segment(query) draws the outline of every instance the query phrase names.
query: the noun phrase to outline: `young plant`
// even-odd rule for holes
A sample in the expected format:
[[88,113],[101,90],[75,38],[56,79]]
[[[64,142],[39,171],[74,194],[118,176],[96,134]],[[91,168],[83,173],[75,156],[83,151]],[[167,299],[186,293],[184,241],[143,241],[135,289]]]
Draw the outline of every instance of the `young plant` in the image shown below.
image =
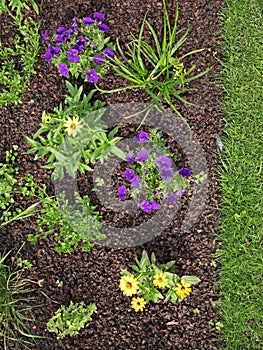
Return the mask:
[[27,324],[35,321],[25,314],[34,307],[33,300],[28,294],[33,291],[29,286],[30,281],[22,277],[23,267],[19,267],[16,265],[9,266],[6,262],[7,257],[11,254],[11,250],[5,254],[0,254],[0,335],[3,339],[4,350],[14,349],[14,344],[20,348],[31,349],[36,338],[44,338],[33,334],[32,335],[31,329]]
[[107,72],[109,59],[114,57],[113,45],[109,43],[110,38],[105,36],[105,34],[110,28],[104,23],[104,13],[96,12],[91,16],[86,17],[80,20],[74,17],[70,26],[67,28],[63,26],[58,27],[53,34],[50,41],[48,35],[48,30],[45,31],[42,37],[42,42],[49,41],[48,49],[45,54],[46,61],[52,61],[53,64],[56,65],[61,75],[66,76],[70,74],[77,79],[80,76],[83,80],[91,83],[95,83]]
[[75,303],[71,300],[68,308],[63,305],[57,310],[55,314],[47,323],[47,330],[50,332],[55,332],[57,335],[57,339],[64,339],[67,335],[71,336],[75,336],[79,334],[80,329],[84,328],[87,323],[92,320],[92,314],[98,309],[94,303],[90,303],[87,307],[84,302]]
[[90,205],[90,201],[88,196],[80,197],[78,193],[75,194],[75,203],[71,204],[64,197],[62,193],[57,199],[51,197],[47,194],[45,186],[41,187],[34,182],[31,174],[26,177],[26,184],[20,188],[21,192],[30,199],[37,199],[41,207],[38,212],[38,217],[36,220],[39,233],[35,235],[30,233],[28,236],[28,240],[33,243],[37,242],[38,237],[46,237],[50,234],[54,234],[54,238],[58,244],[54,249],[56,251],[60,253],[71,253],[78,245],[81,240],[83,242],[82,249],[89,252],[92,246],[91,240],[100,240],[106,237],[100,233],[101,223],[99,214],[96,210],[96,207]]
[[10,11],[12,11],[16,10],[16,16],[20,15],[21,14],[23,9],[30,10],[30,8],[29,4],[33,5],[32,6],[32,7],[37,14],[39,14],[39,9],[37,3],[33,0],[10,0],[8,1],[8,5],[6,4],[6,0],[0,0],[0,16],[3,11],[8,12],[11,14]]
[[153,129],[149,134],[143,131],[134,138],[134,142],[138,143],[137,151],[127,154],[125,159],[128,166],[123,174],[129,183],[128,189],[124,184],[118,188],[118,196],[120,200],[125,200],[129,195],[135,199],[143,190],[145,193],[145,200],[140,203],[140,207],[143,211],[148,213],[152,211],[160,208],[159,202],[165,200],[168,205],[174,204],[178,198],[182,196],[190,185],[190,181],[191,171],[187,168],[183,168],[175,171],[173,164],[174,156],[165,146],[165,140],[162,138],[161,133]]
[[[192,290],[192,285],[199,283],[200,279],[194,276],[185,276],[179,277],[175,272],[174,261],[171,261],[165,264],[158,264],[154,253],[151,254],[151,258],[150,260],[145,249],[142,253],[142,257],[140,261],[136,258],[136,265],[131,265],[131,267],[136,273],[131,273],[126,270],[121,270],[121,276],[119,287],[125,296],[132,297],[131,306],[136,312],[143,311],[145,307],[150,301],[157,302],[163,298],[165,303],[170,300],[173,302],[179,301],[180,303],[185,297],[189,296]],[[164,292],[167,295],[164,297]]]
[[83,87],[74,87],[68,82],[66,82],[69,93],[65,98],[65,108],[61,103],[59,108],[55,108],[54,113],[47,114],[43,111],[41,127],[35,134],[32,139],[26,136],[25,139],[32,148],[26,153],[37,153],[34,159],[45,158],[49,154],[44,167],[48,169],[55,168],[52,176],[52,180],[63,179],[65,171],[74,179],[77,169],[81,173],[92,170],[89,164],[94,164],[98,159],[102,162],[112,153],[120,157],[124,158],[123,153],[114,145],[122,138],[118,137],[114,137],[118,128],[114,129],[107,135],[107,126],[101,119],[105,111],[102,107],[105,104],[97,100],[92,106],[90,102],[93,95],[96,90],[92,90],[88,95],[83,94]]
[[[192,104],[181,96],[187,92],[194,90],[188,87],[189,83],[207,73],[209,69],[195,75],[192,74],[195,69],[195,64],[188,68],[184,65],[184,59],[188,56],[201,52],[203,49],[194,50],[185,54],[180,57],[176,56],[178,50],[187,39],[188,30],[183,29],[177,30],[178,18],[178,6],[176,6],[176,10],[173,27],[171,26],[165,1],[163,0],[163,4],[164,8],[163,13],[163,35],[162,40],[159,40],[156,32],[145,16],[141,26],[138,38],[131,33],[132,40],[127,46],[127,52],[124,52],[117,41],[117,47],[120,58],[116,55],[111,61],[113,67],[117,75],[123,77],[131,83],[126,86],[120,87],[109,91],[103,90],[97,87],[100,92],[105,93],[119,92],[124,90],[140,88],[145,90],[151,98],[151,103],[147,109],[142,124],[153,106],[161,107],[164,102],[182,118],[180,113],[172,101],[172,97],[186,104]],[[154,41],[154,46],[152,46],[142,39],[145,26],[147,26],[151,33]],[[178,38],[179,34],[182,37]]]
[[[13,25],[18,28],[19,34],[15,35],[13,42],[15,48],[3,47],[0,39],[0,61],[1,65],[0,74],[0,79],[2,87],[0,94],[0,106],[14,103],[16,104],[21,102],[21,95],[29,84],[32,75],[36,73],[34,67],[39,49],[39,24],[32,19],[31,17],[23,18],[21,14],[17,14],[14,20]],[[17,67],[17,59],[19,59],[20,65],[19,70]]]

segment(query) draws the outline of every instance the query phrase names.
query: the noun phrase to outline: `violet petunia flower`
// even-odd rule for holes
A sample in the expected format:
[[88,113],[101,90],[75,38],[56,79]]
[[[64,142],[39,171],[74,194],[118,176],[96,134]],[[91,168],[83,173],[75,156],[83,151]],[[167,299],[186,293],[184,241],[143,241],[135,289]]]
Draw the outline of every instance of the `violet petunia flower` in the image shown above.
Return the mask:
[[[69,29],[60,34],[57,34],[56,40],[56,44],[59,45],[63,43],[70,38],[71,35],[73,31],[73,29]],[[59,28],[63,28],[65,27],[61,27]]]
[[86,75],[87,81],[93,83],[97,83],[100,77],[99,76],[96,72],[95,69],[92,69],[88,71],[87,70]]
[[123,185],[119,187],[118,190],[118,196],[120,200],[125,200],[127,195],[127,190],[125,186]]
[[140,208],[145,212],[149,213],[153,210],[156,210],[160,208],[160,206],[156,201],[152,200],[146,200],[141,203]]
[[55,35],[56,34],[60,35],[65,33],[67,30],[67,28],[62,26],[58,27],[55,31]]
[[105,32],[110,30],[110,29],[107,25],[103,23],[104,24],[98,24],[98,27],[101,32]]
[[136,160],[142,163],[143,163],[149,158],[149,154],[147,150],[141,150],[138,155]]
[[114,51],[107,47],[102,51],[104,55],[108,58],[113,58],[115,53]]
[[82,52],[86,47],[86,40],[82,37],[84,36],[80,36],[78,37],[77,38],[77,42],[78,43],[74,44],[72,48],[76,49],[80,52]]
[[141,180],[140,176],[137,175],[135,176],[134,177],[131,181],[131,184],[135,187],[139,187],[141,184]]
[[44,56],[45,56],[45,60],[48,62],[56,55],[60,53],[60,51],[61,51],[59,47],[57,47],[50,45],[47,50]]
[[160,173],[160,177],[161,176],[163,181],[166,181],[173,177],[174,174],[173,169],[169,168],[165,169],[162,169]]
[[135,175],[135,173],[133,169],[127,168],[126,169],[124,173],[124,177],[125,176],[127,180],[132,181],[134,179]]
[[172,160],[168,157],[164,155],[160,155],[156,161],[157,167],[162,170],[165,169],[166,169],[170,168],[172,164]]
[[187,168],[183,168],[179,170],[178,173],[180,175],[185,178],[186,177],[192,176],[191,175],[191,171]]
[[105,18],[103,13],[99,12],[95,12],[93,15],[94,19],[98,21],[102,21],[100,22],[104,21]]
[[74,63],[79,62],[80,59],[78,55],[79,51],[75,49],[70,49],[68,52],[67,57],[70,62]]
[[78,26],[77,19],[75,16],[72,20],[71,27],[73,28],[77,28]]
[[135,162],[136,158],[135,154],[132,153],[128,153],[125,158],[126,162],[129,164],[131,164]]
[[95,20],[90,17],[86,17],[82,19],[82,23],[85,25],[88,25],[89,26],[95,23]]
[[179,189],[179,190],[175,192],[175,195],[178,197],[180,197],[184,195],[185,194],[185,190],[181,189]]
[[147,142],[149,138],[148,137],[148,133],[143,131],[141,132],[140,133],[140,134],[134,137],[134,142],[146,143]]
[[69,72],[69,70],[66,64],[64,63],[60,63],[62,64],[58,64],[58,68],[60,72],[63,76],[67,76]]
[[176,202],[177,198],[175,194],[169,191],[167,191],[168,196],[167,199],[167,204],[174,204]]
[[155,190],[157,189],[153,190],[153,194],[156,195],[161,192],[159,191],[161,190]]
[[97,54],[95,54],[93,58],[93,62],[97,65],[99,65],[103,64],[104,61],[102,56]]
[[42,36],[41,41],[43,44],[48,38],[49,40],[48,34],[48,30],[45,30],[45,31]]

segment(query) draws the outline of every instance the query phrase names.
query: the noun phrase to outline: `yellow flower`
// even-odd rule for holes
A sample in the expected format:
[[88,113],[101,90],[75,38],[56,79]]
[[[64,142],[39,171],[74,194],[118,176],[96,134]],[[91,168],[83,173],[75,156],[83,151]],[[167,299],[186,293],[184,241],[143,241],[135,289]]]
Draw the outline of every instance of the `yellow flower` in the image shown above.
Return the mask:
[[119,287],[125,296],[131,296],[135,294],[136,294],[139,289],[139,287],[138,280],[132,275],[126,275],[121,277]]
[[70,118],[70,116],[67,121],[64,124],[64,125],[69,136],[71,136],[75,137],[77,133],[81,131],[81,129],[83,126],[79,120],[79,118],[77,117]]
[[46,123],[50,123],[52,119],[50,115],[46,115],[44,122]]
[[168,279],[166,278],[166,274],[161,272],[160,273],[156,273],[154,276],[153,283],[153,285],[159,288],[164,288],[166,287],[168,283]]
[[131,303],[131,307],[136,311],[134,312],[142,311],[145,307],[146,303],[144,299],[145,298],[136,297],[138,298],[133,297]]
[[177,287],[175,287],[176,293],[179,297],[183,298],[190,295],[191,289],[191,284],[187,282],[183,279],[181,279],[181,282],[177,284]]

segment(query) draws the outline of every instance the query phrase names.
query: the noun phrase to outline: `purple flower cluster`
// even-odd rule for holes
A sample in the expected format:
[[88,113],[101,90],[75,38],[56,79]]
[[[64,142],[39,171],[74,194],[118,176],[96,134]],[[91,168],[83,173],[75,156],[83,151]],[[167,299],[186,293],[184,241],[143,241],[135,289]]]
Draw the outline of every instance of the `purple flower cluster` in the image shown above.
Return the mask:
[[143,131],[141,131],[140,134],[134,137],[134,142],[137,142],[144,143],[148,142],[149,138],[148,133]]
[[130,181],[133,186],[135,187],[139,187],[141,184],[141,180],[140,176],[136,175],[135,176],[135,171],[133,169],[127,168],[124,173],[124,175],[128,181]]
[[154,210],[156,210],[160,208],[160,204],[153,200],[146,200],[141,203],[140,207],[144,212],[149,213]]
[[173,177],[174,173],[172,167],[171,169],[172,164],[172,160],[168,157],[164,155],[160,155],[156,161],[156,164],[159,169],[160,173],[160,175],[163,181],[166,181]]
[[[46,61],[49,62],[54,57],[61,53],[63,44],[67,44],[66,58],[68,62],[64,59],[58,65],[59,72],[64,76],[68,75],[70,70],[69,65],[72,63],[82,62],[80,54],[87,48],[88,42],[90,42],[89,46],[96,50],[97,48],[96,44],[92,42],[91,38],[86,35],[79,35],[84,32],[81,30],[87,26],[95,25],[102,33],[111,29],[103,22],[105,18],[103,13],[99,12],[94,12],[92,16],[84,17],[79,23],[76,17],[74,17],[70,26],[68,29],[63,26],[59,26],[55,31],[53,37],[56,45],[49,44],[46,52],[44,56]],[[101,66],[105,60],[113,59],[115,52],[108,47],[105,47],[100,54],[96,53],[91,61],[97,66]],[[100,77],[94,68],[92,68],[85,73],[88,82],[97,83]],[[42,43],[50,39],[48,35],[48,30],[45,31],[41,39]],[[68,49],[69,45],[67,41],[76,42]]]

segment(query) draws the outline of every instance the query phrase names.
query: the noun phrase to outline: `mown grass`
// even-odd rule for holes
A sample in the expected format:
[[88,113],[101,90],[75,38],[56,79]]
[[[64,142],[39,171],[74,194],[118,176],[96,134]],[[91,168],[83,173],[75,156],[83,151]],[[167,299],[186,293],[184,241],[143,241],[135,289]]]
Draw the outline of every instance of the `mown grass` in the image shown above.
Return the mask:
[[219,308],[219,312],[222,317],[224,326],[220,332],[225,343],[224,349],[238,350],[249,349],[254,350],[263,348],[263,210],[263,85],[263,0],[227,0],[221,18],[223,40],[222,45],[223,56],[221,85],[225,94],[222,109],[226,123],[225,135],[223,139],[224,151],[222,158],[220,173],[220,179],[222,191],[222,203],[220,229],[220,238],[222,245],[220,252],[222,265],[219,286],[222,299]]

